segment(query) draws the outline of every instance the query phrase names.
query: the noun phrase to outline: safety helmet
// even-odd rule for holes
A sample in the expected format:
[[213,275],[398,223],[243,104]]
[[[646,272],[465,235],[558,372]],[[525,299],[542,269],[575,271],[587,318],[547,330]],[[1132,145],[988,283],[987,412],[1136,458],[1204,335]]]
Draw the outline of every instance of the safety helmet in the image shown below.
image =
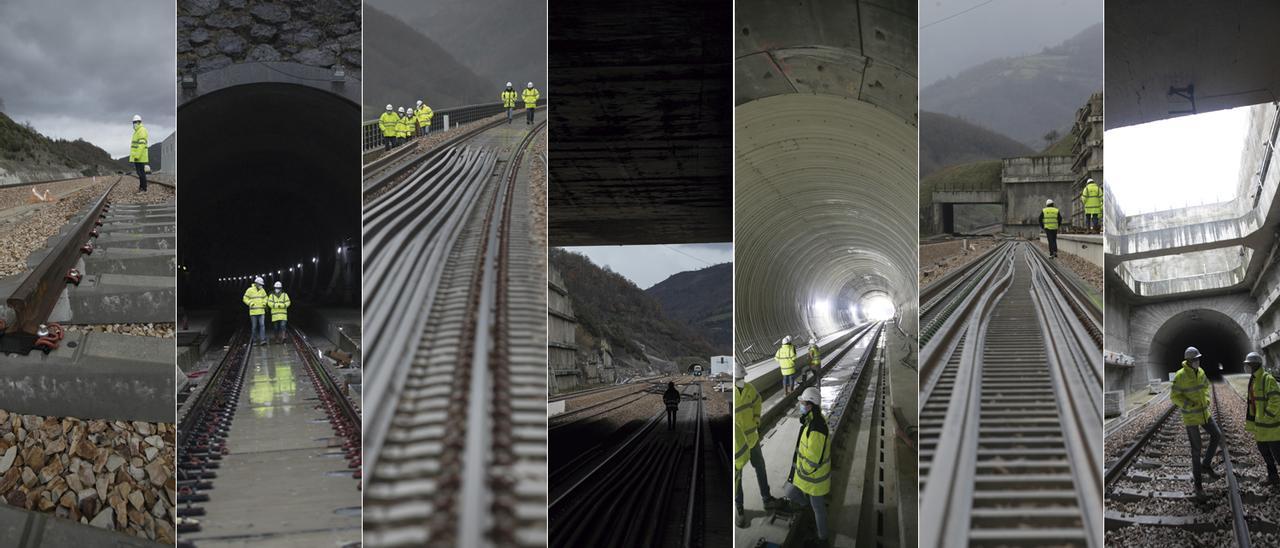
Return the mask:
[[389,104],[386,106],[386,110],[389,111],[393,111],[394,109],[393,105]]
[[509,81],[506,83],[506,87],[512,87],[513,85],[513,83]]
[[406,114],[412,114],[414,111],[415,110],[411,107],[405,110]]
[[423,101],[421,100],[417,100],[416,103],[416,105],[422,105],[423,103]]
[[816,338],[811,337],[808,341],[808,344],[812,345],[817,343],[817,342]]
[[1088,178],[1087,179],[1087,184],[1090,184],[1096,182],[1090,177]]
[[255,284],[262,285],[264,284],[264,279],[260,276],[256,276],[253,281]]
[[399,113],[403,113],[405,112],[405,108],[403,107],[399,107],[398,111]]
[[820,405],[821,399],[819,390],[816,387],[810,386],[803,391],[799,397],[799,400],[808,402],[814,405]]
[[1046,206],[1050,206],[1054,204],[1054,201],[1051,199],[1047,199],[1046,202]]
[[283,288],[283,285],[281,281],[276,281],[274,284],[274,288],[278,288],[277,289]]
[[141,122],[143,118],[139,115],[135,114],[132,118],[133,123],[134,122]]
[[1184,358],[1188,360],[1197,359],[1203,357],[1196,347],[1188,347],[1184,353]]
[[527,83],[527,87],[529,88],[533,88],[534,84],[531,81]]
[[1259,365],[1263,364],[1263,357],[1259,353],[1255,352],[1251,352],[1247,354],[1244,363],[1249,364],[1255,364]]
[[747,373],[745,367],[740,363],[735,365],[735,376],[741,378],[745,379]]
[[787,344],[791,342],[792,338],[788,335],[783,337],[782,342],[783,344]]

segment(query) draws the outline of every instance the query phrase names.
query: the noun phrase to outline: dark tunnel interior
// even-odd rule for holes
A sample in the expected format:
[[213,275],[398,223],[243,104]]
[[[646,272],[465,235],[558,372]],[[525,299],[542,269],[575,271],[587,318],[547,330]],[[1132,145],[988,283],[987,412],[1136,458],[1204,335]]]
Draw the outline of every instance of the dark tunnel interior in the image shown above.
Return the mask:
[[220,278],[281,271],[280,275],[267,277],[268,286],[279,278],[296,301],[300,296],[309,302],[357,306],[359,297],[360,220],[360,145],[357,131],[360,125],[359,106],[337,95],[300,85],[265,83],[231,87],[201,96],[182,105],[178,111],[180,159],[178,202],[182,220],[179,224],[179,306],[193,308],[238,303],[247,281],[218,282]]
[[1176,372],[1180,368],[1186,347],[1195,346],[1203,356],[1201,364],[1209,378],[1214,381],[1222,380],[1223,374],[1247,373],[1242,363],[1244,358],[1251,349],[1251,342],[1245,331],[1230,317],[1220,312],[1204,309],[1197,309],[1180,313],[1167,320],[1158,330],[1152,341],[1150,352],[1152,363],[1159,364],[1160,370],[1165,374],[1161,379],[1168,380],[1168,373]]

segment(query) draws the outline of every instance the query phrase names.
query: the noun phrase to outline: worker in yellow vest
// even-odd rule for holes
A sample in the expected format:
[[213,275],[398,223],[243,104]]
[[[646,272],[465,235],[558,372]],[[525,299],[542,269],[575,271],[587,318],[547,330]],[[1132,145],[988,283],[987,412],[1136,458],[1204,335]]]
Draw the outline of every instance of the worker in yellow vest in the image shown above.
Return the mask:
[[[1175,375],[1171,385],[1170,401],[1180,410],[1189,439],[1192,459],[1191,465],[1196,493],[1203,495],[1201,473],[1202,467],[1212,481],[1218,478],[1212,464],[1222,434],[1210,413],[1210,385],[1206,375],[1200,365],[1202,356],[1196,347],[1187,347],[1181,367]],[[1210,437],[1208,450],[1201,461],[1199,429],[1203,427]]]
[[245,292],[242,300],[248,308],[251,321],[251,344],[265,345],[267,341],[265,333],[265,312],[267,301],[267,293],[264,288],[264,279],[260,277],[255,277],[252,284]]
[[273,288],[274,292],[267,297],[267,304],[271,311],[271,320],[273,324],[273,337],[277,343],[284,343],[287,327],[287,311],[291,303],[290,297],[283,289],[283,285],[281,281],[276,281]]
[[500,93],[500,98],[506,111],[509,126],[512,123],[513,113],[518,96],[517,92],[514,91],[512,82],[506,82],[506,88]]
[[1245,429],[1254,435],[1257,447],[1265,462],[1268,478],[1262,485],[1274,488],[1280,487],[1280,478],[1277,474],[1277,464],[1280,460],[1280,385],[1272,374],[1265,369],[1262,356],[1256,352],[1250,352],[1243,362],[1251,371],[1247,392],[1247,408]]
[[146,166],[149,162],[149,153],[148,148],[149,134],[143,123],[140,115],[134,115],[132,119],[133,131],[130,147],[129,161],[134,164],[139,181],[138,192],[147,192]]
[[795,366],[796,352],[794,345],[791,345],[791,336],[785,336],[782,340],[782,344],[776,352],[774,357],[778,364],[783,378],[784,395],[788,395],[792,392],[796,385],[796,370]]
[[424,104],[422,100],[418,100],[415,110],[415,115],[418,128],[418,135],[423,136],[429,133],[431,122],[434,114],[431,108]]
[[388,104],[385,111],[379,118],[379,126],[384,142],[384,150],[389,150],[394,146],[398,133],[399,117],[394,110],[393,105]]
[[808,387],[800,394],[798,407],[801,417],[801,428],[796,443],[793,462],[788,478],[786,496],[794,505],[801,506],[807,502],[813,509],[819,545],[826,546],[828,537],[826,504],[825,499],[830,490],[831,454],[828,424],[822,414],[820,393],[816,387]]
[[737,527],[746,528],[749,522],[745,514],[742,486],[742,472],[748,460],[753,467],[765,508],[775,507],[780,501],[771,495],[764,458],[761,447],[759,429],[761,421],[763,400],[752,384],[746,382],[746,369],[739,363],[735,369],[734,412],[735,452],[735,500],[737,512]]
[[527,87],[522,93],[522,96],[527,114],[527,125],[533,124],[536,105],[541,93],[535,88],[533,82],[528,82]]
[[414,138],[417,134],[417,130],[416,126],[417,122],[416,116],[414,108],[410,107],[406,109],[406,115],[403,119],[404,124],[402,132],[403,136],[407,140]]
[[403,144],[405,140],[405,125],[404,120],[406,115],[404,106],[397,109],[397,118],[395,122],[395,127],[394,127],[396,139],[396,146]]
[[1086,183],[1081,195],[1081,200],[1084,210],[1087,230],[1092,233],[1101,233],[1101,220],[1103,205],[1103,193],[1101,189],[1092,178],[1089,178]]
[[811,337],[808,341],[809,373],[804,376],[807,377],[817,378],[821,369],[821,361],[820,350],[815,337]]
[[1061,222],[1061,215],[1059,210],[1055,207],[1053,199],[1048,199],[1039,218],[1040,226],[1045,232],[1048,244],[1050,258],[1057,258],[1057,243],[1056,238]]

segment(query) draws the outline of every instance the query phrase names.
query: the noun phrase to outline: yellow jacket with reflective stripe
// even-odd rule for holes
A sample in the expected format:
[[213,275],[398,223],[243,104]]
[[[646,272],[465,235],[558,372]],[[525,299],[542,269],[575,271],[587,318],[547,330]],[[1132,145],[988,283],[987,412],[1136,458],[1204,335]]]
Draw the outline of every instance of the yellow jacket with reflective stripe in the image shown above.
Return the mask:
[[1056,230],[1059,228],[1060,218],[1059,210],[1055,207],[1049,206],[1042,209],[1041,220],[1042,228],[1046,230]]
[[394,137],[398,135],[398,129],[399,117],[396,113],[389,111],[385,111],[379,118],[379,128],[384,137]]
[[400,137],[409,137],[412,135],[414,127],[414,120],[413,116],[407,114],[400,118],[398,125]]
[[820,351],[816,343],[809,346],[808,352],[810,359],[810,365],[816,368],[821,365]]
[[287,320],[287,310],[291,303],[288,293],[283,291],[279,293],[271,293],[267,298],[267,304],[271,311],[271,321],[278,321]]
[[522,92],[522,97],[526,108],[536,108],[536,103],[540,96],[539,90],[531,88],[527,88]]
[[736,475],[741,474],[743,469],[750,458],[750,447],[746,444],[744,434],[736,429],[734,431],[734,442],[735,454],[734,458],[735,480],[735,489],[741,484],[737,479]]
[[1261,442],[1280,441],[1280,387],[1273,375],[1261,367],[1252,375],[1252,383],[1253,393],[1250,394],[1253,408],[1250,410],[1253,417],[1252,421],[1246,421],[1245,429],[1254,434],[1256,441]]
[[802,417],[802,427],[797,441],[793,466],[788,480],[800,490],[809,496],[824,496],[829,492],[831,463],[829,432],[825,418],[814,410]]
[[265,309],[267,302],[267,293],[264,288],[258,287],[251,285],[245,292],[242,300],[249,308],[249,315],[253,316],[264,315]]
[[1090,183],[1085,186],[1081,196],[1083,206],[1086,214],[1100,215],[1102,213],[1103,201],[1103,193],[1099,186],[1095,183]]
[[514,108],[518,95],[514,89],[508,89],[501,92],[500,97],[503,104],[504,108]]
[[420,127],[428,127],[434,114],[428,105],[423,104],[419,109],[415,111],[415,117],[417,122]]
[[795,362],[796,354],[795,347],[789,343],[784,344],[776,351],[775,356],[783,375],[791,375],[795,374]]
[[130,149],[130,163],[149,163],[148,141],[149,135],[147,130],[142,123],[138,123],[133,132]]
[[1209,393],[1210,387],[1207,377],[1202,368],[1192,368],[1183,360],[1181,369],[1176,373],[1172,382],[1170,399],[1173,404],[1181,410],[1184,425],[1202,425],[1206,423],[1210,415],[1209,407],[1210,399]]
[[744,436],[747,449],[755,447],[760,439],[758,429],[760,424],[762,412],[762,399],[757,391],[751,383],[745,381],[743,387],[739,388],[735,385],[734,391],[735,395],[734,402],[735,407],[734,414],[735,431],[741,432]]

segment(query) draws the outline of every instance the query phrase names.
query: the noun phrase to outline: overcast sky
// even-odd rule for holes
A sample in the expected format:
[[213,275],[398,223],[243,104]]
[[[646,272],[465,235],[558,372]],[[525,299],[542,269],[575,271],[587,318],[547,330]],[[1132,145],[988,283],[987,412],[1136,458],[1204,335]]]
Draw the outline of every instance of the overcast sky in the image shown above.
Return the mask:
[[732,261],[732,244],[726,243],[702,244],[609,246],[566,247],[565,249],[586,255],[598,266],[608,266],[615,272],[629,279],[641,289],[646,289],[679,272],[697,270],[718,264]]
[[52,138],[85,139],[117,157],[127,156],[132,130],[130,120],[134,114],[142,115],[153,145],[171,133],[175,126],[175,3],[171,0],[115,0],[100,2],[69,0],[0,0],[0,96],[5,114],[19,123],[30,122],[37,131]]
[[1103,19],[1103,0],[920,0],[920,78],[921,88],[948,76],[953,76],[965,69],[993,59],[1036,53],[1047,47],[1056,45]]
[[1248,126],[1249,106],[1234,109],[1169,119],[1105,131],[1104,137],[1107,153],[1105,181],[1118,203],[1128,215],[1222,201],[1233,198],[1237,190],[1240,162]]

